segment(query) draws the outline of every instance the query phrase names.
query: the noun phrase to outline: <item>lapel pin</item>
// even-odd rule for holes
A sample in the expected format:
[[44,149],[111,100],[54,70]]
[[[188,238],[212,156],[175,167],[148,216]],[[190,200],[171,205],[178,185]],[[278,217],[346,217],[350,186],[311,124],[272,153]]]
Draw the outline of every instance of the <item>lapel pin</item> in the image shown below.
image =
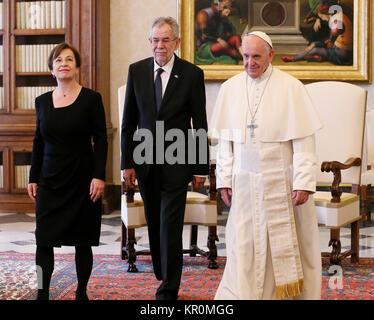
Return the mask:
[[180,77],[177,75],[177,74],[173,76],[178,79]]

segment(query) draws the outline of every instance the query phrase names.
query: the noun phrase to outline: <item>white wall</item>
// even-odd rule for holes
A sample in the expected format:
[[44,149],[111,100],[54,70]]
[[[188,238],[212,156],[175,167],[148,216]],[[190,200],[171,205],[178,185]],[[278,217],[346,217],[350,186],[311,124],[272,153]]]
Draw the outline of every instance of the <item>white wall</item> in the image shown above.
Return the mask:
[[[114,127],[118,129],[118,102],[117,89],[122,85],[126,83],[128,68],[129,64],[152,55],[151,53],[148,41],[150,26],[154,18],[160,16],[171,16],[177,19],[177,0],[110,0],[110,48],[111,74],[110,78],[111,98],[111,120]],[[114,182],[120,183],[120,166],[119,129],[113,138],[113,172]],[[206,84],[207,106],[207,111],[208,119],[212,112],[220,84],[210,82]],[[368,109],[374,109],[374,88],[371,83],[370,85],[361,85],[368,90]],[[373,44],[372,61],[372,67],[374,71],[374,46]],[[374,40],[374,24],[373,22],[371,35]],[[374,6],[372,6],[372,16],[374,16]]]

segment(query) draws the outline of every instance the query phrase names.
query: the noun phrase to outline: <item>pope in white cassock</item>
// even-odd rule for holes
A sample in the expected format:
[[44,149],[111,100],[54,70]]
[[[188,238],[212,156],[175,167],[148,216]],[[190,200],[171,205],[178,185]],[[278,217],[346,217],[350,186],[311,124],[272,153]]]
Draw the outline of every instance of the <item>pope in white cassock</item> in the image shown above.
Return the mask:
[[227,260],[223,276],[214,299],[281,299],[293,297],[297,299],[321,299],[321,259],[318,227],[313,197],[315,191],[316,161],[314,133],[323,126],[302,82],[270,65],[274,54],[270,37],[263,32],[255,31],[243,36],[242,46],[245,71],[222,83],[210,124],[210,137],[218,139],[217,164],[217,186],[225,203],[231,207],[226,227],[226,240]]

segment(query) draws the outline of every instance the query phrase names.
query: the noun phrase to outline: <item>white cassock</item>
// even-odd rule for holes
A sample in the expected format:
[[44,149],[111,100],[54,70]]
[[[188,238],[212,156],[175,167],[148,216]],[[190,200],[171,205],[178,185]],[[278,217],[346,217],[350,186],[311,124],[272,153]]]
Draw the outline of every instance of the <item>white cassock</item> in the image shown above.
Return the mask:
[[[300,81],[270,65],[260,79],[251,79],[244,71],[223,83],[220,90],[213,115],[209,125],[211,137],[220,140],[217,155],[217,188],[233,188],[232,202],[226,227],[226,244],[227,260],[223,276],[214,299],[281,299],[293,297],[300,299],[321,299],[321,280],[322,276],[318,226],[312,194],[305,204],[295,207],[291,198],[293,190],[304,190],[315,192],[316,163],[314,134],[322,125],[305,89]],[[251,136],[252,129],[246,128],[253,117],[258,127]]]

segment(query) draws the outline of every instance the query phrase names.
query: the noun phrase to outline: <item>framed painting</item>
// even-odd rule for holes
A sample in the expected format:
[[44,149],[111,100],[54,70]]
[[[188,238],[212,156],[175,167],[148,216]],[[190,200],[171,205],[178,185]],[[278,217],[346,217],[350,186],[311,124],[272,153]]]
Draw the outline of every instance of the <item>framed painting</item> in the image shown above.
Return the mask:
[[243,34],[257,30],[266,32],[272,40],[275,54],[272,64],[281,69],[304,81],[330,80],[371,83],[371,68],[370,64],[371,52],[371,9],[370,0],[204,0],[178,0],[179,18],[182,39],[180,51],[181,57],[201,67],[204,71],[206,80],[225,80],[243,70],[243,63],[241,45],[241,38]]

